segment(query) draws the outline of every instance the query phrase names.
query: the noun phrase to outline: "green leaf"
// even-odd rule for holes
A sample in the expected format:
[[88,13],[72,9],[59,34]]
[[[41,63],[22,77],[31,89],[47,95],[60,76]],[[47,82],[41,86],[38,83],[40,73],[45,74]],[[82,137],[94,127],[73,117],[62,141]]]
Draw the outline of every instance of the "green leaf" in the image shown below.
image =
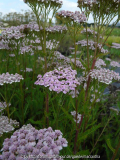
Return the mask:
[[85,131],[84,133],[80,134],[79,135],[79,139],[77,140],[81,141],[85,140],[88,136],[94,132],[99,128],[101,127],[101,124],[99,124]]
[[110,139],[107,139],[106,142],[108,146],[113,153],[115,152],[115,149],[112,147]]

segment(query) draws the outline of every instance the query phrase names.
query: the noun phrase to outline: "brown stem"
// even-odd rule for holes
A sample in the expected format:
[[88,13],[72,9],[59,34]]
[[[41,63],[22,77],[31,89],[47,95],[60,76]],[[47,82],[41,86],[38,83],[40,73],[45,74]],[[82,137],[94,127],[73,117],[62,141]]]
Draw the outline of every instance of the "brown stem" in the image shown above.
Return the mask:
[[83,116],[82,114],[81,119],[81,120],[79,124],[78,128],[76,128],[76,132],[74,144],[74,154],[76,154],[77,150],[77,141],[79,130],[81,126],[84,114]]
[[113,155],[113,156],[111,160],[114,160],[118,151],[118,150],[120,147],[120,140],[119,142],[116,149],[114,154]]
[[[85,101],[86,101],[88,90],[90,83],[91,78],[90,75],[89,75],[87,83],[87,86],[85,94]],[[92,70],[93,70],[95,65],[96,59],[94,59],[93,62],[91,69]]]

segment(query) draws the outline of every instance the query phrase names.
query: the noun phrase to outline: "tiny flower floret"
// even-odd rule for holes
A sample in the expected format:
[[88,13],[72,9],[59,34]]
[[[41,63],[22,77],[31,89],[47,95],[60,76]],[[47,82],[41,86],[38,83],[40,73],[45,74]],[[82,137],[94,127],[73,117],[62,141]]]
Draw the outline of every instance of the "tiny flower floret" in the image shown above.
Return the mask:
[[42,75],[38,75],[38,80],[34,83],[37,85],[42,85],[46,87],[50,87],[49,88],[50,91],[54,91],[58,93],[63,92],[65,94],[69,92],[69,91],[76,90],[74,89],[78,86],[76,85],[80,85],[80,84],[76,78],[77,77],[75,77],[77,73],[76,70],[72,70],[71,67],[67,68],[65,68],[59,67],[59,68],[49,72],[45,73],[43,77],[40,76]]

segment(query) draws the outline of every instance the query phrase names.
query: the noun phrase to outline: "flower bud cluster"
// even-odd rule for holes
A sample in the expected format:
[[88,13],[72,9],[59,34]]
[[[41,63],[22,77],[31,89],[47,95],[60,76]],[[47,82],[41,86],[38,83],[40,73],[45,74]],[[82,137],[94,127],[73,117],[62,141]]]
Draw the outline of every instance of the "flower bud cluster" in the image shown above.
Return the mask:
[[114,78],[114,80],[118,80],[119,82],[120,78],[119,73],[117,73],[112,70],[107,69],[103,68],[98,69],[100,70],[95,69],[91,70],[89,74],[91,77],[91,78],[95,78],[96,79],[100,82],[107,84],[110,84]]
[[80,12],[79,11],[75,11],[75,14],[74,12],[62,10],[63,11],[58,12],[58,14],[59,16],[64,18],[68,18],[72,21],[78,23],[86,22],[87,20],[87,19],[85,15],[83,11],[80,15]]
[[15,120],[10,119],[10,122],[7,116],[0,116],[0,135],[1,137],[3,133],[6,132],[6,133],[14,130],[14,126],[19,126],[19,122],[18,122]]
[[110,66],[116,67],[120,67],[120,64],[119,63],[115,61],[111,61],[110,64]]
[[[33,127],[29,126],[24,126],[20,129],[14,132],[12,136],[10,138],[6,138],[4,141],[2,151],[3,151],[1,156],[0,159],[4,159],[19,160],[19,159],[23,160],[27,159],[24,157],[29,157],[30,155],[34,156],[30,159],[38,159],[40,158],[41,160],[46,159],[45,156],[47,157],[58,156],[60,151],[63,147],[67,147],[68,143],[66,139],[62,137],[63,133],[59,130],[52,131],[54,130],[51,127],[38,130]],[[51,158],[51,160],[58,160],[58,158]],[[43,157],[43,158],[40,157],[44,156]]]
[[10,106],[11,104],[10,103],[8,104],[5,103],[7,102],[0,102],[0,112],[6,108],[8,106],[6,105]]
[[43,77],[40,75],[37,76],[38,80],[34,83],[37,85],[42,85],[46,87],[50,87],[49,88],[50,91],[54,91],[58,93],[63,92],[64,94],[68,93],[68,92],[73,90],[74,91],[78,84],[79,86],[80,84],[76,78],[75,75],[76,77],[77,73],[76,70],[72,70],[71,67],[67,68],[65,68],[59,67],[59,68],[49,72],[45,73]]
[[[81,119],[81,117],[82,115],[77,113],[77,123],[80,123]],[[76,121],[76,111],[72,111],[71,114],[72,115],[73,115],[75,123]]]
[[12,84],[14,82],[21,82],[19,81],[25,79],[22,77],[23,76],[16,73],[14,74],[16,75],[10,74],[7,72],[8,73],[4,73],[0,75],[0,85],[4,85],[5,83],[10,84]]
[[[95,50],[96,44],[97,43],[91,40],[88,40],[88,43],[89,49]],[[101,53],[108,53],[108,50],[106,49],[107,50],[103,49],[102,44],[97,44],[97,48],[99,49]],[[87,41],[86,40],[83,40],[76,42],[76,45],[87,46]]]

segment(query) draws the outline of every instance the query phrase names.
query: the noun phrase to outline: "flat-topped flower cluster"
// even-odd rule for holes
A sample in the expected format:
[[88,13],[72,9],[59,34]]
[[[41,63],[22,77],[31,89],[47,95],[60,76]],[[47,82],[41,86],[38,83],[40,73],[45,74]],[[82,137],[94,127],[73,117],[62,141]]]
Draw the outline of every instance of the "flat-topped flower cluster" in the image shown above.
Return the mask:
[[[52,131],[54,130],[51,127],[38,130],[28,124],[27,126],[24,126],[20,129],[14,132],[11,138],[6,138],[4,141],[2,151],[3,151],[1,157],[0,155],[0,159],[21,160],[25,160],[27,156],[31,155],[35,157],[39,156],[48,157],[56,156],[59,155],[59,151],[64,147],[67,147],[68,143],[66,139],[64,138],[62,138],[63,133],[59,130]],[[60,158],[52,158],[51,159],[57,160]],[[37,157],[39,158],[41,157]]]
[[7,104],[6,102],[0,102],[0,112],[6,108],[8,104],[9,107],[11,104],[12,103]]
[[65,94],[69,92],[69,91],[76,90],[74,89],[78,86],[76,85],[80,85],[80,84],[76,78],[75,75],[76,77],[77,73],[76,70],[72,70],[71,67],[67,68],[65,68],[59,67],[59,68],[49,72],[45,73],[43,77],[41,76],[43,75],[38,75],[38,80],[34,83],[37,85],[42,85],[46,87],[50,87],[49,88],[50,91],[54,91],[58,93],[63,92]]
[[119,81],[120,79],[119,73],[117,73],[112,70],[107,69],[103,68],[98,69],[100,70],[96,69],[94,69],[90,71],[89,76],[90,74],[91,78],[95,78],[96,79],[100,82],[107,84],[113,83],[112,82],[113,79]]
[[14,74],[16,75],[10,74],[7,72],[8,73],[4,73],[0,75],[0,85],[4,85],[5,83],[8,84],[12,84],[14,82],[21,82],[19,81],[25,79],[21,76],[23,75],[20,75],[17,73]]
[[86,16],[85,15],[83,11],[80,15],[80,12],[79,11],[75,11],[75,14],[74,12],[62,10],[62,12],[61,10],[58,14],[59,16],[64,18],[68,18],[73,21],[77,23],[80,23],[88,21],[87,20]]
[[14,127],[19,126],[19,122],[18,122],[15,120],[10,119],[10,122],[7,116],[0,116],[0,135],[1,137],[3,133],[6,132],[7,133],[14,130]]

